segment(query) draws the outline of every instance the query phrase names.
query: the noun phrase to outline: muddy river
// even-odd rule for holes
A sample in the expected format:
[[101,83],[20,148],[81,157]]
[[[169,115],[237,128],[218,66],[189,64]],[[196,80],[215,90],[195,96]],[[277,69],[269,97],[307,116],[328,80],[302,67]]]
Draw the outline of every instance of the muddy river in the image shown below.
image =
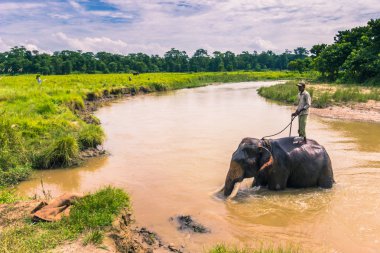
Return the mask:
[[[101,108],[96,114],[100,119],[107,135],[104,146],[112,155],[105,157],[92,159],[79,168],[44,171],[36,173],[33,180],[22,183],[17,190],[25,195],[41,194],[40,178],[42,178],[46,189],[54,195],[67,191],[82,192],[93,191],[104,185],[113,185],[127,190],[132,198],[134,213],[138,224],[158,233],[165,242],[184,246],[187,252],[201,252],[217,243],[223,242],[238,245],[257,245],[268,242],[275,244],[299,244],[305,249],[317,252],[380,252],[380,124],[340,121],[310,116],[307,128],[308,136],[325,146],[330,155],[337,183],[332,190],[313,189],[272,192],[265,189],[248,189],[249,179],[234,202],[226,202],[218,199],[212,194],[224,181],[232,154],[243,137],[260,137],[280,131],[289,121],[292,108],[267,101],[257,95],[256,88],[278,82],[249,82],[244,83],[224,84],[135,97]],[[177,231],[176,226],[169,218],[179,214],[192,215],[194,219],[211,229],[210,234],[193,234]],[[292,132],[297,133],[297,123]],[[281,136],[286,136],[290,133],[286,131]]]

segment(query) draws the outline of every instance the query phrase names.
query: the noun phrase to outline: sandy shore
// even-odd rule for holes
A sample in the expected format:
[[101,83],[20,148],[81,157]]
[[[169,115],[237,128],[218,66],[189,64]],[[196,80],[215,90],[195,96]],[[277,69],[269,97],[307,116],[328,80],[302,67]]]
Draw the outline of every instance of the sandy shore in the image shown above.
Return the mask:
[[311,108],[311,114],[317,115],[323,117],[338,119],[347,120],[361,121],[366,122],[373,122],[380,123],[380,101],[372,101],[372,100],[365,103],[357,103],[346,105],[333,106],[321,109],[319,108]]

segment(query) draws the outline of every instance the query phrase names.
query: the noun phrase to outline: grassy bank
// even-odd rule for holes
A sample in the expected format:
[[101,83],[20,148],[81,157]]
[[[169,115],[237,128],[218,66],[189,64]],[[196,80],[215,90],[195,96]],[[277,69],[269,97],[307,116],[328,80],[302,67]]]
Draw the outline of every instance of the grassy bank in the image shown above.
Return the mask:
[[128,195],[119,189],[108,187],[86,196],[75,203],[71,210],[69,217],[65,218],[58,222],[49,223],[45,222],[34,223],[28,218],[24,219],[21,224],[11,225],[3,229],[0,234],[0,252],[45,252],[54,248],[66,241],[72,241],[76,239],[81,235],[84,235],[83,244],[92,243],[98,245],[102,243],[102,239],[107,228],[111,226],[112,222],[122,209],[129,207],[129,199]]
[[6,76],[0,77],[0,147],[0,186],[11,185],[27,178],[32,169],[43,169],[76,165],[80,159],[80,151],[95,147],[103,142],[104,134],[96,118],[87,113],[92,102],[106,98],[150,92],[196,87],[215,82],[229,82],[284,79],[304,78],[311,75],[310,73],[301,75],[295,72],[230,72],[226,73],[157,73],[136,75],[128,74],[108,74],[52,76],[42,76],[42,84],[37,83],[34,75],[18,76]]
[[[321,108],[344,103],[361,102],[366,102],[369,100],[375,100],[380,101],[380,88],[376,87],[366,87],[354,85],[345,86],[336,84],[311,84],[307,85],[306,89],[310,94],[312,98],[312,107]],[[295,81],[289,81],[289,82],[268,87],[262,87],[257,91],[260,95],[266,98],[290,104],[296,103],[298,91]]]
[[242,248],[227,246],[223,244],[216,246],[207,252],[210,253],[300,253],[301,251],[299,248],[291,246],[284,247],[278,246],[280,247],[269,247],[271,246],[264,247],[264,246],[257,248],[247,248],[249,247]]

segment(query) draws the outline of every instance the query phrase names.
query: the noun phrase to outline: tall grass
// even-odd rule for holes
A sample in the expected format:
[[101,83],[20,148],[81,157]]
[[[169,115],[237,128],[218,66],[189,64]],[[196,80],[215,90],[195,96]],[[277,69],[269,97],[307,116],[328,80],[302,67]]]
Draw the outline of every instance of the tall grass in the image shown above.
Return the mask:
[[[312,85],[309,85],[306,89],[308,90],[312,98],[312,107],[320,108],[324,108],[335,104],[355,102],[366,102],[369,100],[375,100],[380,101],[380,88],[370,87],[371,88],[355,86],[356,87],[332,86],[336,89],[327,89],[327,90],[316,88]],[[284,84],[280,84],[268,87],[262,87],[257,91],[260,95],[266,98],[287,103],[292,104],[296,103],[297,99],[298,90],[296,86],[295,87],[296,81],[291,81]]]
[[41,156],[38,158],[40,162],[40,167],[43,168],[66,167],[74,165],[77,161],[79,154],[79,148],[78,144],[76,140],[73,136],[65,136],[67,137],[62,137],[56,140],[52,145],[42,152]]
[[84,243],[101,243],[104,233],[121,210],[129,207],[129,198],[127,194],[118,188],[107,187],[85,197],[74,204],[69,217],[65,218],[58,222],[50,223],[41,222],[34,224],[30,220],[26,219],[22,226],[10,227],[2,230],[0,234],[0,252],[22,252],[29,253],[46,252],[54,248],[65,241],[77,239],[81,233],[87,233]]
[[100,127],[101,126],[89,124],[84,126],[79,133],[78,139],[80,146],[82,150],[89,148],[95,148],[103,143],[105,137],[104,133]]

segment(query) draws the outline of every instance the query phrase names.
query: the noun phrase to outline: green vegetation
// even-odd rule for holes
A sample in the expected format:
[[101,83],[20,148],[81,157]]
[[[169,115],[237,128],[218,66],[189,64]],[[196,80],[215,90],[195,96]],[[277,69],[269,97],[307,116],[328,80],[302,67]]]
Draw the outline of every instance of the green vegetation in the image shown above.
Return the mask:
[[21,200],[21,198],[15,193],[14,189],[4,189],[0,188],[0,204],[9,203],[13,203],[19,200]]
[[323,78],[331,81],[350,82],[366,82],[376,84],[380,84],[380,19],[370,20],[366,26],[353,28],[354,29],[343,31],[339,31],[334,40],[336,41],[331,45],[317,45],[313,47],[315,52],[314,63],[315,69],[321,72]]
[[31,169],[43,169],[76,165],[80,160],[80,151],[89,148],[95,147],[103,142],[104,134],[97,119],[87,111],[89,104],[96,100],[140,93],[196,87],[201,86],[214,82],[228,82],[279,79],[289,79],[311,77],[314,73],[306,73],[302,75],[295,72],[225,72],[221,73],[197,73],[191,74],[157,73],[136,75],[128,74],[108,74],[52,76],[42,77],[42,84],[38,84],[33,75],[19,76],[5,76],[0,79],[0,146],[0,186],[11,185],[27,178]]
[[116,216],[125,208],[129,208],[129,199],[128,195],[119,189],[108,187],[87,196],[75,203],[71,210],[70,216],[58,222],[49,223],[45,222],[33,223],[29,220],[25,220],[21,226],[5,228],[0,235],[0,252],[45,252],[54,248],[65,241],[77,239],[82,233],[86,234],[83,244],[93,243],[97,245],[101,243],[104,236],[104,230],[111,225]]
[[[330,105],[345,103],[350,102],[366,102],[369,100],[375,100],[380,101],[380,88],[372,87],[366,87],[335,85],[308,85],[306,89],[310,94],[312,98],[312,106],[318,108],[324,108]],[[296,81],[289,81],[289,82],[268,87],[262,87],[257,91],[260,95],[266,98],[290,104],[296,103],[297,99],[298,90],[296,86],[295,87]]]
[[14,47],[8,52],[0,53],[0,74],[10,74],[8,75],[39,73],[44,75],[55,74],[88,73],[92,74],[97,73],[125,73],[138,72],[142,73],[151,72],[205,72],[209,71],[214,72],[244,70],[256,71],[269,70],[283,70],[288,69],[288,62],[303,59],[307,56],[307,50],[301,47],[294,49],[294,52],[287,50],[283,53],[278,55],[271,51],[267,51],[259,53],[255,51],[251,53],[245,51],[240,54],[236,54],[230,51],[223,52],[215,51],[211,57],[205,49],[198,49],[191,58],[185,51],[181,51],[173,48],[169,51],[165,53],[163,57],[156,55],[147,55],[143,53],[124,55],[101,52],[97,53],[65,50],[60,52],[55,52],[51,55],[46,53],[40,53],[36,50],[31,51],[23,47]]
[[247,248],[249,247],[242,248],[227,246],[223,244],[216,246],[207,252],[210,253],[297,253],[301,252],[299,248],[291,247],[293,246],[283,247],[266,247],[262,246],[259,248]]
[[83,246],[85,246],[89,244],[99,245],[102,244],[104,238],[104,234],[99,230],[91,230],[91,231],[87,233],[83,240]]

